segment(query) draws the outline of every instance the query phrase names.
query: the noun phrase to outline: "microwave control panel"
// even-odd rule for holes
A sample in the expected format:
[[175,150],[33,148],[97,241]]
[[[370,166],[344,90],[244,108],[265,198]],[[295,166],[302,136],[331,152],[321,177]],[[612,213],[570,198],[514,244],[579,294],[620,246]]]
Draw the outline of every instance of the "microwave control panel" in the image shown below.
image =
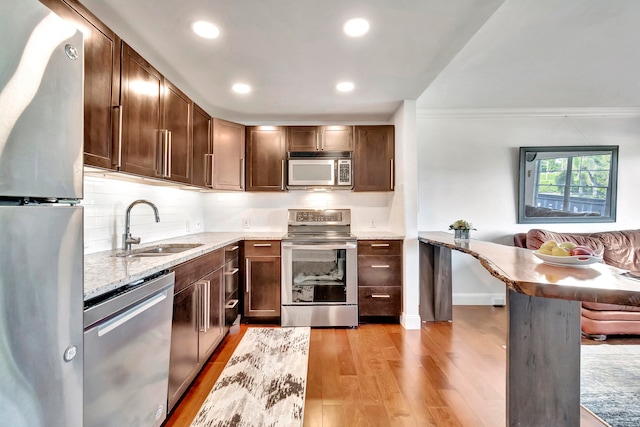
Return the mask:
[[338,164],[337,185],[351,185],[351,159],[338,159]]

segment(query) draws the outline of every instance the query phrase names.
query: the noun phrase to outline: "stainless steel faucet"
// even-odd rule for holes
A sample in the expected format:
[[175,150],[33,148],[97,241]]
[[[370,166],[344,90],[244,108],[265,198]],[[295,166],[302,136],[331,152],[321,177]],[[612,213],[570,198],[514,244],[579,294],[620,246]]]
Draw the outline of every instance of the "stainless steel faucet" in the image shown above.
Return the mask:
[[141,199],[133,202],[129,205],[126,211],[125,229],[125,233],[123,235],[123,249],[130,252],[132,244],[139,244],[141,240],[140,237],[132,237],[130,233],[130,213],[133,207],[138,204],[146,204],[152,207],[154,211],[155,217],[155,222],[160,222],[159,212],[156,205],[146,200]]

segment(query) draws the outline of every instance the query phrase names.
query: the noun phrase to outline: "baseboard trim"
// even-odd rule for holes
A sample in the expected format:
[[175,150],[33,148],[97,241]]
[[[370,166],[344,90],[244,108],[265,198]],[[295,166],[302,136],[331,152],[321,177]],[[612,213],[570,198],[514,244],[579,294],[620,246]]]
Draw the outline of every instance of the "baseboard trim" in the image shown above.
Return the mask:
[[400,322],[403,327],[407,330],[419,330],[421,327],[421,319],[419,315],[408,315],[403,312],[400,318]]

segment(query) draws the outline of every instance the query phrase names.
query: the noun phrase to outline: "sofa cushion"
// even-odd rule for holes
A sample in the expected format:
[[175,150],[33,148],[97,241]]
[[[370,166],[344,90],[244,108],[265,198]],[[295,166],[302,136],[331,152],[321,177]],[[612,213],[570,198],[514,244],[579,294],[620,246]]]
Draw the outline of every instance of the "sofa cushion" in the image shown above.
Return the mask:
[[529,249],[539,249],[544,242],[550,240],[554,240],[559,243],[564,242],[571,242],[581,246],[586,246],[592,248],[596,253],[601,254],[604,250],[604,246],[602,241],[596,238],[590,237],[593,233],[563,233],[555,232],[539,229],[532,229],[527,232],[526,243],[526,247]]
[[[590,302],[586,302],[582,301],[582,307],[594,312],[599,311],[609,311],[613,310],[616,311],[633,312],[637,312],[640,316],[640,307],[634,306],[621,305],[601,303]],[[593,316],[587,316],[593,318]]]
[[604,250],[603,255],[603,259],[605,263],[616,267],[628,270],[640,270],[640,230],[624,230],[620,231],[615,231],[592,233],[589,236],[597,239],[603,243]]

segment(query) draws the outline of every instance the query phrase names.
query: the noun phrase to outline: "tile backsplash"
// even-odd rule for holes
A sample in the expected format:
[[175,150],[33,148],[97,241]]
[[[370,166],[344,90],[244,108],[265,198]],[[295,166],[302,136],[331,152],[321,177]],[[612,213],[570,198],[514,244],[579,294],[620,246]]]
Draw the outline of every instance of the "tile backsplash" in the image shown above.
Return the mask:
[[85,176],[84,182],[85,232],[84,242],[85,254],[121,248],[125,224],[125,212],[130,203],[138,199],[148,200],[158,206],[161,221],[156,224],[151,206],[137,205],[131,210],[131,232],[134,237],[141,237],[142,243],[206,231],[279,231],[286,232],[287,208],[350,208],[352,212],[352,231],[359,231],[375,229],[403,234],[402,221],[394,217],[402,214],[392,208],[397,193],[357,193],[348,191],[320,192],[293,191],[284,193],[253,193],[231,192],[204,193],[172,187],[151,185],[96,176]]
[[137,205],[131,210],[130,221],[130,231],[134,237],[141,237],[142,243],[184,235],[203,231],[204,227],[202,195],[198,192],[181,190],[173,187],[155,186],[142,183],[124,181],[97,177],[85,176],[84,183],[84,198],[82,204],[85,210],[84,243],[85,253],[92,253],[112,249],[121,248],[125,224],[125,213],[130,203],[139,199],[148,200],[157,206],[161,221],[156,224],[152,207],[145,205]]

